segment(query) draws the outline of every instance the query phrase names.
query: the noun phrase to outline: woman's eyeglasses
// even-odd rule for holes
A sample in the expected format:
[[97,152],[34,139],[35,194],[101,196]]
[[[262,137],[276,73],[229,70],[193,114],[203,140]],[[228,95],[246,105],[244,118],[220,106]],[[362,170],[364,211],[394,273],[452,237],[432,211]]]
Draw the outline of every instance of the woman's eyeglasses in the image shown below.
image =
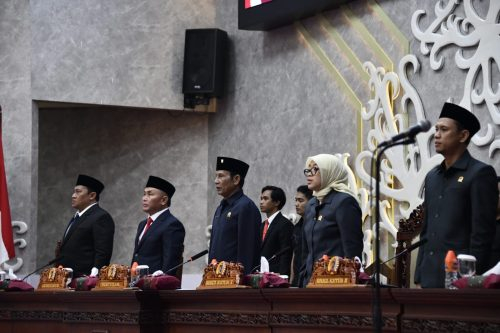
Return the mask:
[[316,166],[310,169],[304,169],[304,171],[303,171],[305,176],[308,177],[308,176],[312,176],[316,175],[319,170],[319,167]]

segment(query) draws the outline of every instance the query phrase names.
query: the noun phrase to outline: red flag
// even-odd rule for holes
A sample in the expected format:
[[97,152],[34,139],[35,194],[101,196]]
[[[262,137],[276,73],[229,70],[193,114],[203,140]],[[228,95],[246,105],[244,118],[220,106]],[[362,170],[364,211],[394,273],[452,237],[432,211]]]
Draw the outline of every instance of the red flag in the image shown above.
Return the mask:
[[9,204],[7,186],[4,162],[3,151],[3,147],[1,137],[1,131],[0,134],[0,226],[1,224],[0,233],[0,264],[10,259],[15,257],[15,250],[13,238],[10,207]]
[[264,3],[270,2],[273,0],[245,0],[245,9],[246,9],[260,5]]

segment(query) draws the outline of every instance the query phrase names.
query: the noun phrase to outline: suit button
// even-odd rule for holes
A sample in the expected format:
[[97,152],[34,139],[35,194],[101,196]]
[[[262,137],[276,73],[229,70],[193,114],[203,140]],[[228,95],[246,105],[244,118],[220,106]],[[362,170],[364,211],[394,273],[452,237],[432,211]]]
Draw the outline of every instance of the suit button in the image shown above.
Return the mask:
[[429,254],[431,256],[435,253],[432,251],[430,251]]
[[438,198],[441,199],[444,197],[441,195],[439,195]]
[[438,218],[439,216],[439,214],[435,214],[435,218]]

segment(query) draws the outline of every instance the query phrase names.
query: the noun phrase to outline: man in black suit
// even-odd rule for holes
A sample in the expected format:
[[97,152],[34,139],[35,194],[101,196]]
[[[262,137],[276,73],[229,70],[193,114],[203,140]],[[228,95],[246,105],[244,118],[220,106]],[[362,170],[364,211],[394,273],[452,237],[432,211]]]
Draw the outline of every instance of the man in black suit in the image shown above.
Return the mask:
[[99,198],[104,186],[99,180],[85,175],[79,175],[72,196],[72,207],[78,210],[67,226],[62,240],[59,244],[56,250],[56,256],[60,258],[55,264],[65,267],[72,268],[74,277],[78,277],[84,275],[96,276],[100,268],[109,264],[112,255],[114,231],[114,222],[110,214],[98,205]]
[[[270,272],[278,273],[282,275],[290,275],[293,244],[292,246],[293,225],[289,220],[282,215],[280,211],[286,202],[286,197],[284,191],[280,188],[273,186],[266,186],[261,190],[260,205],[261,212],[266,214],[267,219],[261,224],[261,234],[262,240],[261,251],[261,255],[269,260],[269,268]],[[283,250],[287,250],[276,257],[270,260],[273,256]]]
[[309,200],[312,198],[312,192],[306,185],[302,185],[297,188],[295,199],[295,205],[296,213],[301,219],[294,225],[293,232],[293,249],[292,270],[293,272],[291,281],[291,285],[295,287],[299,287],[299,278],[300,272],[303,262],[305,262],[304,252],[302,247],[303,239],[303,230],[305,209]]
[[209,263],[214,259],[218,261],[229,261],[241,263],[244,267],[244,273],[249,274],[253,268],[258,265],[260,256],[260,242],[259,229],[261,221],[259,211],[254,202],[247,197],[243,192],[243,187],[246,175],[250,166],[242,161],[228,157],[217,157],[215,181],[216,192],[224,198],[216,209],[213,220],[209,254]]
[[477,273],[481,274],[488,269],[489,256],[495,232],[495,222],[498,193],[495,170],[490,166],[475,159],[469,154],[467,147],[473,135],[479,131],[480,124],[477,118],[469,111],[457,105],[450,103],[445,103],[435,127],[436,131],[434,136],[436,152],[443,155],[444,161],[429,172],[425,180],[425,199],[424,204],[425,216],[422,231],[420,237],[425,238],[429,241],[419,248],[415,274],[415,283],[424,288],[443,288],[445,283],[444,264],[445,256],[448,250],[453,250],[458,254],[469,254],[475,256],[477,260]]
[[142,210],[148,214],[148,218],[139,223],[136,236],[132,262],[136,262],[139,265],[148,265],[150,273],[157,272],[175,275],[175,272],[169,272],[168,270],[181,263],[184,246],[185,230],[183,224],[174,216],[170,212],[171,199],[175,191],[175,187],[167,181],[158,177],[150,176],[145,187],[142,199]]

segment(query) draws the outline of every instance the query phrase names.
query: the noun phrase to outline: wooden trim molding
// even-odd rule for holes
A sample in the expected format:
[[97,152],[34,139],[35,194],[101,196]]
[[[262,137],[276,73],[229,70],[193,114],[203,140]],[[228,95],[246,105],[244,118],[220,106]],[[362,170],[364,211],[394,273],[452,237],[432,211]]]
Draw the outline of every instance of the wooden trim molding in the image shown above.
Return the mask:
[[200,325],[198,324],[211,325],[216,324],[220,325],[243,326],[267,326],[269,321],[269,317],[267,313],[260,314],[250,313],[209,312],[170,312],[165,314],[168,323],[183,324],[193,324]]
[[463,321],[447,320],[433,320],[411,319],[404,319],[402,322],[402,328],[404,332],[444,332],[467,333],[496,333],[500,332],[500,323],[486,322]]

